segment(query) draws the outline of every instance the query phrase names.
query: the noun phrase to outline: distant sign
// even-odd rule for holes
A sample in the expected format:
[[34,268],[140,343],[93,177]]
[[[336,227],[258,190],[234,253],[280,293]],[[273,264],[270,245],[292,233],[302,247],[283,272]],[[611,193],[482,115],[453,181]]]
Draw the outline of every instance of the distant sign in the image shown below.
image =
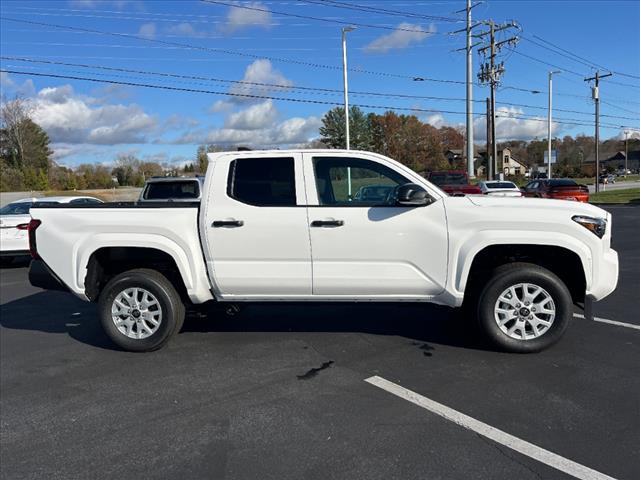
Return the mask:
[[[552,150],[551,153],[551,163],[553,164],[557,163],[557,150]],[[545,150],[544,153],[544,164],[546,165],[548,162],[548,151]]]

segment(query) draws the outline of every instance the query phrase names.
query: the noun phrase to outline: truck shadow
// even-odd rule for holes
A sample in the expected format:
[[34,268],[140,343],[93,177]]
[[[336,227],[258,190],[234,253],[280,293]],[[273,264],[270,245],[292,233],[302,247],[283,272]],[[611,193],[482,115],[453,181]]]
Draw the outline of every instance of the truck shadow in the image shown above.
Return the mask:
[[[403,337],[422,350],[425,356],[431,356],[434,349],[432,343],[474,349],[487,349],[468,327],[468,323],[454,309],[432,305],[401,303],[335,303],[273,304],[249,304],[233,315],[229,315],[220,307],[214,306],[201,313],[188,313],[181,333],[198,332],[220,333],[243,332],[275,332],[357,333]],[[0,324],[2,328],[35,331],[57,334],[65,333],[75,340],[95,347],[113,350],[120,350],[105,335],[99,323],[95,305],[81,301],[66,293],[50,291],[38,293],[0,305]]]
[[252,304],[241,307],[237,314],[228,315],[219,307],[213,306],[203,315],[192,315],[187,317],[182,332],[251,332],[354,333],[404,337],[423,350],[425,356],[431,356],[431,343],[465,348],[486,350],[488,347],[481,341],[469,322],[464,319],[460,310],[428,304],[408,303],[318,303],[276,303]]
[[6,303],[0,306],[0,324],[2,328],[22,330],[29,330],[55,334],[67,334],[72,338],[80,342],[101,348],[110,349],[118,349],[106,336],[97,319],[95,305],[82,301],[67,293],[50,291],[52,292],[41,292]]

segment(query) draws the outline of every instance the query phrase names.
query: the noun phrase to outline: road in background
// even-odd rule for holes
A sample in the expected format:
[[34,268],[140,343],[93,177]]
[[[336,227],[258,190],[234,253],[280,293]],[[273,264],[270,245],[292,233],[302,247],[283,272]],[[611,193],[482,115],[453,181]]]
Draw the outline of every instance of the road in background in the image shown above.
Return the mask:
[[[600,190],[601,192],[613,190],[627,189],[636,188],[640,188],[640,181],[628,181],[623,182],[619,182],[607,184],[606,185],[600,184]],[[595,192],[595,185],[588,185],[589,190],[590,194]]]
[[[618,479],[640,478],[640,415],[638,411],[640,336],[639,331],[575,318],[561,342],[543,353],[527,355],[503,354],[485,348],[454,309],[418,304],[356,304],[250,305],[231,318],[214,309],[208,318],[189,317],[182,332],[163,350],[146,354],[122,352],[109,342],[97,322],[95,306],[60,292],[44,292],[28,285],[25,263],[0,271],[0,450],[1,478],[121,478],[336,479],[353,478],[384,479],[465,478],[484,479],[566,479],[570,476],[474,433],[363,381],[377,375],[526,441]],[[610,298],[595,305],[595,315],[626,322],[635,321],[640,268],[640,247],[637,237],[640,207],[614,207],[613,242],[621,257],[620,287]]]
[[[130,201],[137,200],[141,190],[139,187],[123,187],[114,189],[93,189],[69,191],[63,193],[70,195],[81,195],[96,196],[106,201]],[[17,200],[25,198],[34,197],[38,198],[44,195],[42,192],[27,191],[29,192],[0,192],[0,207]],[[56,191],[55,195],[60,194]]]

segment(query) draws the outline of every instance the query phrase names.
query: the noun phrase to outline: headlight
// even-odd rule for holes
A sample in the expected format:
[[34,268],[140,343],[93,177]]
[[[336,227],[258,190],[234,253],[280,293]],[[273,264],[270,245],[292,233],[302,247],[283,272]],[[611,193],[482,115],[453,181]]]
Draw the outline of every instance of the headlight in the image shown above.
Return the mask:
[[600,238],[602,238],[606,231],[606,227],[607,223],[605,219],[591,217],[585,216],[577,215],[572,217],[572,220],[578,223],[593,233]]

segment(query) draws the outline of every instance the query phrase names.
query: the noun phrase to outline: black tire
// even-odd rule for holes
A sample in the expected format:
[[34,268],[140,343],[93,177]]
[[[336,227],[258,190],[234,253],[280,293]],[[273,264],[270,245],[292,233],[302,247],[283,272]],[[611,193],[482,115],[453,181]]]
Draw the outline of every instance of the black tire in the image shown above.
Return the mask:
[[[571,295],[565,284],[552,272],[542,267],[528,263],[511,263],[500,267],[494,270],[489,280],[476,297],[476,310],[478,326],[481,332],[492,345],[500,350],[516,353],[529,353],[538,352],[547,348],[557,342],[563,335],[568,325],[573,312]],[[496,320],[494,310],[499,296],[509,287],[521,283],[530,283],[543,288],[550,296],[555,306],[555,317],[549,328],[538,337],[529,339],[517,339],[511,337],[501,330]]]
[[[113,342],[125,350],[137,352],[146,352],[156,350],[164,346],[174,334],[178,333],[182,327],[185,315],[185,306],[174,286],[166,277],[157,271],[149,269],[136,269],[121,273],[110,280],[101,292],[98,303],[98,310],[101,323],[105,332]],[[113,320],[111,311],[113,303],[120,292],[133,287],[144,289],[156,297],[162,312],[160,324],[152,334],[145,338],[136,339],[129,337],[119,330]]]

